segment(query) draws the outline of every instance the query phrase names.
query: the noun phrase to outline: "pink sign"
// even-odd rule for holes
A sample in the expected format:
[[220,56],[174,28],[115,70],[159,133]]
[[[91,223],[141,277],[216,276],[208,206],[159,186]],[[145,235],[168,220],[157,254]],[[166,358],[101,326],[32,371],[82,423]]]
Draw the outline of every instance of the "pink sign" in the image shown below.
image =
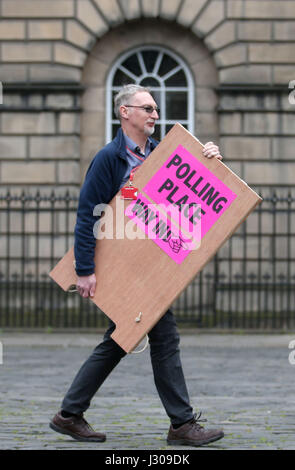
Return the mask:
[[180,264],[192,250],[199,248],[201,240],[219,218],[229,207],[238,195],[233,192],[197,159],[180,144],[163,165],[149,181],[143,189],[143,194],[139,194],[137,200],[132,202],[126,209],[125,214],[139,226],[141,230],[172,258],[176,263]]
[[198,160],[180,144],[159,170],[154,175],[143,189],[144,193],[157,204],[162,204],[166,206],[173,205],[178,208],[179,212],[185,212],[187,216],[190,230],[192,232],[194,226],[201,224],[201,239],[205,235],[219,218],[229,207],[237,196],[233,191],[232,191]]
[[189,237],[182,232],[178,225],[171,222],[169,216],[156,205],[152,203],[141,194],[139,194],[137,200],[132,202],[125,210],[125,214],[136,223],[145,234],[151,239],[171,258],[178,264],[182,263],[183,261],[192,250],[197,248],[197,235],[195,232],[195,237]]

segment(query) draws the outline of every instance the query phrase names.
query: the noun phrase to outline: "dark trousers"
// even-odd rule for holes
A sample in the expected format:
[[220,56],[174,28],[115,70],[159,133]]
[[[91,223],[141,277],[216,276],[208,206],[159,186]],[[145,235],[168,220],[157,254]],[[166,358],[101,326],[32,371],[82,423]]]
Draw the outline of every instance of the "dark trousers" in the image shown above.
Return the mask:
[[[179,353],[179,336],[173,314],[169,309],[149,333],[150,352],[155,384],[163,405],[173,425],[182,423],[189,420],[193,417],[193,411],[190,405]],[[95,348],[90,356],[81,367],[75,378],[62,403],[62,409],[72,414],[82,414],[90,405],[91,399],[114,368],[127,353],[110,337],[115,328],[115,324],[111,321],[111,325],[105,333],[103,341]]]

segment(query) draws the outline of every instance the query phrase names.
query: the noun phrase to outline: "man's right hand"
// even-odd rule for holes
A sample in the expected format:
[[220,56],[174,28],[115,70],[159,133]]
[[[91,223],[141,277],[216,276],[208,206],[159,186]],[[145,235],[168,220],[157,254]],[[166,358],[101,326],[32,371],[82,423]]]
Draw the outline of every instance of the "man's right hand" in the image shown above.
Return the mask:
[[84,298],[91,297],[93,297],[95,293],[96,285],[96,278],[95,274],[92,274],[88,276],[80,276],[78,277],[76,286],[79,294]]

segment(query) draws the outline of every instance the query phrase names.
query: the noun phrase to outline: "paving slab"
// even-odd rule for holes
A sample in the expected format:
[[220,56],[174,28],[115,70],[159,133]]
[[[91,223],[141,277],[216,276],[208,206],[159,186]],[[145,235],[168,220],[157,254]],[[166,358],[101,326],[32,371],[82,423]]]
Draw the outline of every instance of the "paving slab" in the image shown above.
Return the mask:
[[167,446],[166,439],[169,421],[158,397],[154,383],[148,348],[142,354],[130,354],[125,357],[105,382],[94,398],[85,416],[94,429],[107,433],[107,440],[103,443],[82,443],[54,432],[48,427],[49,421],[59,408],[62,399],[75,374],[96,345],[102,338],[102,334],[56,333],[28,333],[2,332],[0,336],[3,352],[3,362],[0,367],[0,449],[60,450],[159,450],[163,451],[204,450],[294,450],[295,413],[294,382],[295,366],[289,362],[289,345],[295,335],[252,335],[181,333],[181,356],[192,405],[196,411],[202,411],[202,417],[207,419],[206,427],[222,427],[226,435],[223,439],[207,446],[197,448],[178,446]]

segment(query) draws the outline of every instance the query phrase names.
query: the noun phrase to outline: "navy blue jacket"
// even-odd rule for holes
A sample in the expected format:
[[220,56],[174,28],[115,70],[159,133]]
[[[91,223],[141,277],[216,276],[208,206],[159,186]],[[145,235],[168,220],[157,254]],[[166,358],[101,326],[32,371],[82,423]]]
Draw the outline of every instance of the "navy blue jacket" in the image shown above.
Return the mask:
[[[99,217],[93,215],[93,211],[96,205],[105,203],[108,204],[119,190],[128,166],[126,152],[126,147],[124,135],[122,129],[120,128],[114,140],[108,144],[96,154],[89,167],[80,193],[75,230],[75,241],[74,248],[76,264],[76,272],[78,276],[85,276],[94,273],[95,268],[94,257],[94,253],[96,242],[93,232],[93,228]],[[151,138],[152,151],[158,143],[158,142]]]

